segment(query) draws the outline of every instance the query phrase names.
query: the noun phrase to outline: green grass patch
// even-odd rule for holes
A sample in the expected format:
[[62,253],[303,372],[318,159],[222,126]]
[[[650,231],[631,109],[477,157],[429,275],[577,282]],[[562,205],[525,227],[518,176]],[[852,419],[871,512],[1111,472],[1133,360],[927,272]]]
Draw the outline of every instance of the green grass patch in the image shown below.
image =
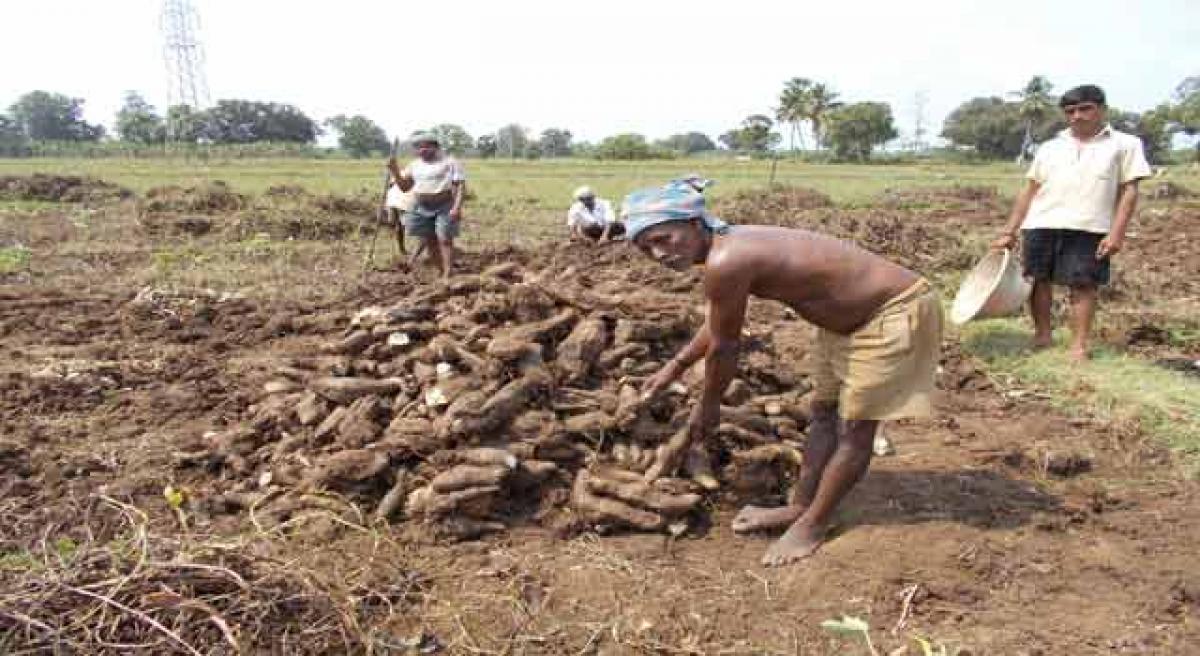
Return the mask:
[[0,200],[0,213],[11,212],[30,212],[42,210],[60,208],[61,204],[53,201],[33,200]]
[[181,246],[163,249],[154,252],[151,257],[154,270],[157,276],[168,277],[183,269],[187,269],[197,266],[202,266],[209,258],[202,249],[192,246]]
[[1036,352],[1028,349],[1030,330],[1018,319],[999,319],[970,324],[962,328],[963,345],[968,352],[984,361],[993,372],[1010,375],[1020,382],[1036,386],[1050,393],[1054,402],[1068,409],[1080,409],[1102,418],[1128,418],[1137,421],[1143,431],[1184,454],[1192,473],[1200,473],[1200,381],[1141,359],[1104,348],[1096,349],[1091,360],[1082,364],[1072,362],[1058,339],[1054,348]]
[[[658,184],[693,170],[718,181],[710,194],[718,198],[742,189],[764,187],[772,178],[771,160],[740,161],[727,157],[627,162],[574,159],[515,160],[499,159],[464,159],[469,185],[480,200],[519,206],[566,211],[574,187],[589,184],[601,195],[616,201],[635,188]],[[315,193],[355,194],[360,192],[381,193],[383,159],[372,160],[276,158],[211,160],[177,158],[131,159],[44,158],[40,159],[0,159],[0,175],[28,175],[34,173],[93,176],[143,193],[150,188],[167,185],[198,185],[215,180],[225,180],[237,192],[260,194],[273,185],[299,185]],[[880,165],[819,164],[783,159],[775,165],[774,182],[815,188],[840,203],[855,204],[870,201],[889,189],[967,185],[995,186],[1004,194],[1013,194],[1022,181],[1021,169],[1010,163],[968,165],[930,162]]]
[[[862,206],[878,199],[885,191],[964,186],[994,187],[1004,196],[1013,196],[1023,182],[1023,167],[1007,162],[967,164],[938,161],[878,164],[813,163],[784,157],[774,163],[768,159],[738,160],[728,155],[648,161],[603,161],[571,158],[534,160],[464,159],[469,185],[478,200],[467,203],[468,216],[479,209],[486,216],[500,209],[507,211],[549,210],[565,214],[573,189],[582,184],[593,186],[601,196],[617,201],[634,188],[658,184],[693,170],[718,182],[708,194],[716,199],[743,189],[762,189],[770,182],[814,188],[843,206]],[[257,195],[276,185],[299,185],[312,192],[345,195],[382,192],[383,159],[307,159],[291,157],[223,157],[218,154],[212,157],[116,158],[61,157],[0,160],[0,176],[37,174],[93,176],[144,193],[147,189],[168,185],[197,186],[217,180],[227,181],[234,191]],[[1200,187],[1200,176],[1182,167],[1172,167],[1170,179],[1194,189]],[[937,202],[911,198],[903,203],[913,208],[936,207]]]
[[14,551],[8,552],[0,553],[0,572],[7,571],[21,573],[35,570],[41,567],[43,563],[36,558],[34,554],[28,551]]
[[15,273],[29,269],[32,251],[24,246],[19,245],[0,248],[0,275]]
[[1193,348],[1200,343],[1200,326],[1193,322],[1171,322],[1164,327],[1168,334],[1169,343],[1174,346],[1186,348]]

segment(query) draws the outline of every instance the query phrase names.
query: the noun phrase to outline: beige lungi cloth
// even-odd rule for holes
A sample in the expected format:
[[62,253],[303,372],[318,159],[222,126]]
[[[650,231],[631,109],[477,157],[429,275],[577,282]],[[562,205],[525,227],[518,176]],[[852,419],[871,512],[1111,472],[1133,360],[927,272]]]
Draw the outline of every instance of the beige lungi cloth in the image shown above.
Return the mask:
[[940,351],[943,325],[943,310],[937,293],[924,278],[884,304],[865,324],[848,336],[821,329],[818,334],[813,374],[815,402],[838,402],[840,417],[850,420],[888,420],[929,415]]

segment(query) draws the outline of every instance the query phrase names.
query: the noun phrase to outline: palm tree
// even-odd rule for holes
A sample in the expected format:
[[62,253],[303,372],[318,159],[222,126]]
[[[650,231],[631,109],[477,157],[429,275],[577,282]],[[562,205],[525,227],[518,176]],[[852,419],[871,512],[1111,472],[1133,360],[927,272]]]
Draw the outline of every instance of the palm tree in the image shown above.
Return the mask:
[[820,147],[822,136],[822,129],[825,118],[829,111],[841,106],[842,104],[838,99],[839,94],[823,83],[814,83],[808,91],[808,104],[806,108],[806,116],[811,126],[814,140]]
[[1017,163],[1022,165],[1033,144],[1033,125],[1042,123],[1053,112],[1055,104],[1050,92],[1054,86],[1043,76],[1037,75],[1030,79],[1022,89],[1010,94],[1017,97],[1020,103],[1019,112],[1025,123],[1022,146],[1017,158]]
[[786,82],[779,100],[780,105],[776,112],[776,119],[782,123],[787,123],[791,125],[790,140],[790,149],[794,151],[796,139],[800,137],[801,149],[805,149],[802,133],[800,129],[802,123],[807,120],[809,97],[812,81],[806,78],[794,77]]

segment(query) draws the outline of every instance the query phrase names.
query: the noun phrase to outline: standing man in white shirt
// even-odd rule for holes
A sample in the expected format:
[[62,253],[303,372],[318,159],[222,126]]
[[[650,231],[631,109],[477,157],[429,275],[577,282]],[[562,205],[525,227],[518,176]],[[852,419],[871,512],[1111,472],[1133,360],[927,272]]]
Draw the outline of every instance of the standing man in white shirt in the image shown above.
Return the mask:
[[582,186],[575,190],[574,196],[575,201],[568,210],[567,222],[572,240],[586,238],[603,243],[624,234],[624,225],[615,219],[610,201],[596,197],[595,193],[590,187]]
[[417,156],[408,166],[400,171],[395,158],[388,159],[388,167],[402,192],[411,192],[415,201],[412,208],[403,215],[407,234],[421,239],[433,263],[440,268],[444,277],[450,277],[454,258],[454,240],[460,232],[466,178],[464,169],[458,161],[442,152],[437,137],[428,133],[418,133],[411,140]]
[[1139,138],[1113,129],[1106,121],[1105,93],[1096,85],[1083,85],[1066,92],[1059,101],[1069,128],[1039,147],[1027,176],[1027,184],[1019,194],[1004,232],[991,244],[995,248],[1011,248],[1022,230],[1024,274],[1034,282],[1030,307],[1035,330],[1032,342],[1033,348],[1047,348],[1052,342],[1052,305],[1054,284],[1068,286],[1070,293],[1072,339],[1069,352],[1073,360],[1082,361],[1088,358],[1089,336],[1096,306],[1098,286],[1109,283],[1111,257],[1120,251],[1124,243],[1126,230],[1137,204],[1137,182],[1151,174]]

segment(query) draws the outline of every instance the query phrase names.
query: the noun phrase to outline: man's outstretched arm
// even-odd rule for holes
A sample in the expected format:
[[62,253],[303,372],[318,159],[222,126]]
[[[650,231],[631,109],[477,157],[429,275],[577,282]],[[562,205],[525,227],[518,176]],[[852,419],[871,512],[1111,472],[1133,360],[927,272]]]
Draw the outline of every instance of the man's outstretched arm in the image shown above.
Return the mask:
[[677,379],[697,361],[705,356],[709,348],[709,335],[707,323],[698,329],[692,340],[683,348],[655,374],[644,382],[642,389],[642,395],[645,400],[657,396],[660,392]]
[[708,299],[708,313],[704,327],[677,359],[690,352],[694,344],[698,349],[702,336],[704,341],[705,377],[701,395],[689,418],[686,441],[675,441],[661,448],[655,463],[647,473],[649,480],[671,473],[692,442],[706,439],[719,422],[721,398],[736,373],[740,337],[749,295],[749,272],[738,272],[727,265],[707,270],[705,278],[705,292]]
[[1123,248],[1127,227],[1136,209],[1138,196],[1137,189],[1139,180],[1132,180],[1122,184],[1119,188],[1116,203],[1115,217],[1111,230],[1099,244],[1096,257],[1101,260],[1117,253]]
[[991,247],[995,249],[1002,249],[1011,248],[1015,245],[1017,236],[1028,215],[1031,204],[1041,185],[1037,180],[1028,179],[1025,185],[1018,194],[1008,221],[1000,236],[991,243]]
[[740,338],[748,300],[748,281],[742,277],[717,272],[710,281],[706,276],[705,288],[709,303],[709,309],[705,327],[708,340],[708,347],[705,354],[705,376],[702,394],[690,420],[694,437],[703,437],[716,426],[719,416],[721,398],[736,373]]
[[462,208],[465,195],[465,181],[457,181],[452,183],[452,205],[450,211],[450,217],[454,220],[461,220],[462,216]]

